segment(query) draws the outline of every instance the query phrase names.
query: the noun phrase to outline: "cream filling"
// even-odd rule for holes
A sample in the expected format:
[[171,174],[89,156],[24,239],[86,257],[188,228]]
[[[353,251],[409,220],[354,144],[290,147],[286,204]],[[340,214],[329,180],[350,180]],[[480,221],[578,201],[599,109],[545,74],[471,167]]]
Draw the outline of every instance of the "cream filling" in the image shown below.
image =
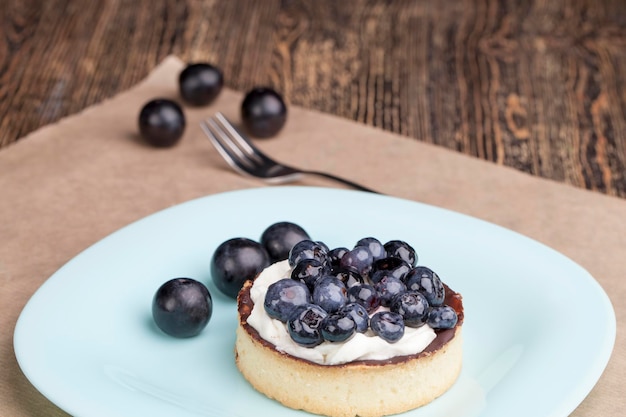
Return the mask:
[[303,347],[294,342],[289,335],[284,323],[269,317],[265,311],[264,304],[265,295],[269,285],[283,278],[290,277],[291,268],[286,260],[274,264],[265,269],[255,280],[250,292],[251,299],[255,305],[247,321],[259,334],[263,339],[275,345],[277,350],[315,363],[326,365],[335,365],[358,360],[384,360],[397,356],[401,356],[419,353],[427,347],[436,337],[434,330],[427,325],[416,328],[406,327],[404,336],[398,341],[392,344],[375,335],[369,331],[365,333],[356,333],[350,340],[340,343],[324,342],[320,345],[312,348]]

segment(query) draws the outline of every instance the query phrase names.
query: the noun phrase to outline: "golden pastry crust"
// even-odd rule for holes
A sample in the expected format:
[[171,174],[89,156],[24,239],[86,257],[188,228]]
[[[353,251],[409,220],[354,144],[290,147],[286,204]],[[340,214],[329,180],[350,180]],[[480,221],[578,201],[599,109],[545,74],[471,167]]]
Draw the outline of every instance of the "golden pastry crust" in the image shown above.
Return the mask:
[[386,360],[374,360],[356,361],[338,365],[321,365],[277,351],[274,345],[261,338],[257,332],[245,321],[254,307],[249,295],[252,282],[247,282],[239,294],[238,300],[239,322],[235,349],[237,365],[240,371],[256,390],[288,407],[333,417],[375,417],[404,412],[427,404],[448,390],[457,379],[462,366],[462,336],[463,308],[461,296],[446,287],[446,303],[455,309],[459,318],[455,328],[438,332],[437,337],[424,351],[418,354],[396,357]]

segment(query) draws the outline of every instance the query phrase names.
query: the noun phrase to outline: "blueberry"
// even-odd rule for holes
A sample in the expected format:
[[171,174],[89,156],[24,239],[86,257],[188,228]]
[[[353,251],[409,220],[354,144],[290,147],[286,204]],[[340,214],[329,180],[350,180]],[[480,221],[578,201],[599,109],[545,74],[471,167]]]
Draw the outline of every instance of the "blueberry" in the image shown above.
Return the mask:
[[293,341],[300,345],[307,347],[313,347],[323,343],[323,338],[320,327],[324,319],[328,314],[319,306],[312,304],[308,304],[297,307],[287,322],[287,329]]
[[334,270],[332,274],[336,277],[343,282],[347,289],[355,285],[360,285],[364,283],[363,277],[357,272],[352,270],[346,269],[337,269],[339,270]]
[[374,261],[387,257],[386,251],[382,243],[377,239],[373,237],[367,237],[361,239],[356,243],[355,247],[359,246],[363,246],[368,248],[372,255]]
[[358,246],[347,252],[341,259],[339,268],[351,270],[357,272],[364,277],[368,277],[371,269],[372,268],[373,258],[372,254],[368,248],[363,246]]
[[443,304],[445,297],[445,289],[441,280],[437,274],[427,267],[419,266],[412,269],[405,278],[405,282],[408,290],[418,291],[425,295],[428,301],[431,306],[439,306]]
[[321,332],[324,339],[331,342],[343,342],[355,335],[357,326],[354,320],[350,314],[341,310],[339,311],[328,315],[322,322],[321,327]]
[[175,337],[185,338],[197,335],[205,328],[211,318],[213,305],[211,296],[205,285],[190,278],[175,278],[164,283],[155,293],[152,303],[152,315],[157,326],[165,333]]
[[363,333],[367,331],[369,327],[369,316],[366,309],[362,305],[355,303],[348,303],[342,307],[339,311],[350,315],[355,322],[356,326],[356,332]]
[[286,322],[290,316],[298,306],[309,304],[311,300],[311,295],[306,285],[298,281],[288,278],[284,278],[270,285],[266,293],[264,303],[265,310],[270,317]]
[[401,315],[406,325],[410,327],[419,327],[425,324],[427,320],[429,311],[429,305],[425,296],[419,292],[415,291],[407,291],[400,294],[393,299],[390,306],[390,310]]
[[210,266],[212,278],[219,290],[228,296],[235,299],[244,282],[253,279],[265,268],[270,264],[269,256],[261,244],[246,238],[234,238],[226,241],[219,245],[212,257]]
[[179,104],[169,99],[155,99],[146,103],[141,109],[138,120],[139,129],[141,137],[149,144],[155,147],[170,147],[179,142],[184,132],[186,125],[186,121],[185,116]]
[[330,248],[322,241],[315,241],[315,243],[319,244],[326,253],[327,255],[329,251],[330,253]]
[[407,262],[399,258],[393,257],[387,257],[375,261],[372,265],[372,269],[370,272],[370,278],[372,282],[376,283],[385,276],[393,276],[403,280],[407,274],[412,268]]
[[385,276],[378,282],[374,286],[378,294],[380,301],[380,305],[387,307],[391,304],[392,299],[397,295],[406,291],[406,286],[400,279],[393,276]]
[[414,248],[404,241],[400,240],[392,240],[384,244],[385,249],[387,253],[387,256],[393,257],[397,257],[404,260],[406,262],[412,267],[416,265],[418,258],[416,252]]
[[366,308],[367,312],[371,314],[374,311],[380,306],[380,300],[377,292],[374,287],[368,284],[363,284],[350,287],[347,292],[348,303],[357,303],[361,305]]
[[329,270],[327,266],[324,265],[316,259],[303,259],[292,269],[291,278],[306,284],[309,289],[313,290],[317,281],[328,274]]
[[345,305],[347,301],[347,297],[346,295],[347,291],[345,286],[337,277],[327,276],[320,279],[315,286],[312,297],[312,301],[329,313],[335,312]]
[[405,328],[403,319],[400,314],[389,311],[382,311],[373,315],[370,320],[370,327],[375,334],[390,343],[394,343],[401,339],[404,334],[404,330]]
[[273,89],[266,87],[256,87],[246,93],[241,106],[241,119],[247,131],[257,138],[267,138],[273,136],[279,132],[285,124],[287,117],[287,107],[281,95]]
[[331,269],[337,269],[339,266],[340,261],[343,256],[349,251],[347,248],[343,247],[332,248],[328,253],[328,260],[331,267]]
[[328,263],[327,253],[325,247],[314,241],[307,239],[295,244],[290,251],[288,259],[289,259],[289,264],[292,268],[303,259],[315,259],[324,264]]
[[265,229],[260,238],[260,242],[266,249],[270,257],[272,262],[282,261],[288,258],[290,252],[294,245],[303,240],[311,239],[308,234],[301,226],[294,223],[283,221],[272,224]]
[[190,105],[199,106],[207,105],[216,99],[223,87],[223,75],[220,69],[208,63],[194,63],[188,65],[179,75],[179,91],[184,101]]
[[431,307],[429,312],[427,321],[428,325],[434,329],[451,329],[457,324],[458,318],[456,311],[450,306],[445,305],[441,306]]

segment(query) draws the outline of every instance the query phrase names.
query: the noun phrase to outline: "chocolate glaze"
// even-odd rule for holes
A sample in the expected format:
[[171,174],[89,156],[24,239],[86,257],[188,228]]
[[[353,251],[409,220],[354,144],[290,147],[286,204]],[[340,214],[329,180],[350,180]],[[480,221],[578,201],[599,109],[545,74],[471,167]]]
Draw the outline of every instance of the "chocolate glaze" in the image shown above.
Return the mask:
[[[436,330],[436,338],[420,353],[402,356],[398,356],[383,360],[359,360],[337,365],[323,365],[290,355],[281,353],[294,359],[318,366],[334,366],[343,367],[359,365],[377,366],[391,364],[395,364],[430,355],[441,348],[451,340],[462,325],[464,318],[464,313],[462,300],[462,296],[452,290],[444,283],[445,291],[445,303],[454,309],[458,316],[458,321],[455,327],[451,329],[440,330]],[[250,297],[250,292],[253,282],[248,280],[244,285],[238,296],[238,308],[240,324],[252,337],[263,345],[275,351],[275,346],[261,337],[255,329],[247,323],[247,319],[251,313],[254,304]]]

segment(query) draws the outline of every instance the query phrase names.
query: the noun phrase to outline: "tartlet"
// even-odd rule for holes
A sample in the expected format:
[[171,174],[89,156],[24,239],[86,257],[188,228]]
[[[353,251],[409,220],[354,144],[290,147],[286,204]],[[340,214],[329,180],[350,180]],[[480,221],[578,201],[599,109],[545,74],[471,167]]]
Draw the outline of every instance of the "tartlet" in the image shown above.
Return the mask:
[[462,326],[464,318],[462,296],[445,285],[445,303],[456,311],[458,318],[456,325],[452,329],[437,330],[435,339],[422,351],[414,354],[393,357],[382,360],[356,360],[344,363],[329,365],[316,363],[278,350],[274,344],[262,338],[257,330],[247,322],[254,306],[250,293],[254,281],[247,281],[237,297],[239,321],[236,333],[235,355],[237,367],[249,383],[258,391],[290,408],[333,417],[376,417],[404,412],[427,404],[447,391],[457,379],[462,365]]

